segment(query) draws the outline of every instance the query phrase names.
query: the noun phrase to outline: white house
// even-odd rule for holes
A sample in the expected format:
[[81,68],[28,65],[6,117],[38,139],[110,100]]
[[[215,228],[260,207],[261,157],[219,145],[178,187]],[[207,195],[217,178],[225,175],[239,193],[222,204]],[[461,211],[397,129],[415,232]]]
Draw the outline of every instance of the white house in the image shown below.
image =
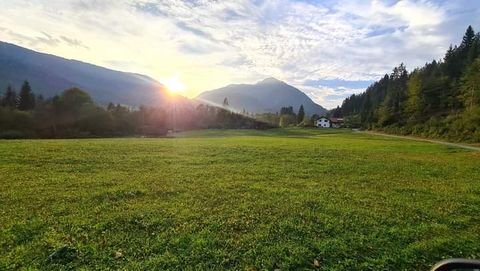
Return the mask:
[[323,117],[319,118],[319,119],[315,121],[315,126],[319,128],[329,128],[331,127],[331,123],[329,119],[325,117]]

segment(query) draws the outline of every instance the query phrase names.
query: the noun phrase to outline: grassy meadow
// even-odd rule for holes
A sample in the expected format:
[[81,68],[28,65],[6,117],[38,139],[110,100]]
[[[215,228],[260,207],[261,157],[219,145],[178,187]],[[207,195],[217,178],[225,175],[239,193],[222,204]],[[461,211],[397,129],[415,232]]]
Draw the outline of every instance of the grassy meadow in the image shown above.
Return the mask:
[[0,141],[0,270],[65,270],[69,269],[120,270],[310,270],[428,270],[436,261],[451,257],[480,258],[480,153],[441,145],[335,130],[279,129],[263,131],[200,131],[181,134],[176,138],[152,139],[8,140]]

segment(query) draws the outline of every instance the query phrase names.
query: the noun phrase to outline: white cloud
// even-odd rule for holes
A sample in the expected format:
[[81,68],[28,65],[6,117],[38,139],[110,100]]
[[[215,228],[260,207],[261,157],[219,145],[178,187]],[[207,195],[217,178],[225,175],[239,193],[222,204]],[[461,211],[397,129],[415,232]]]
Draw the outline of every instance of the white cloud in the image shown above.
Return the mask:
[[[177,76],[186,83],[191,97],[202,91],[231,83],[253,82],[268,76],[273,76],[298,86],[318,102],[327,107],[332,107],[342,102],[342,95],[358,93],[358,89],[304,85],[307,80],[329,79],[358,80],[375,80],[403,61],[410,69],[431,60],[440,58],[450,43],[457,43],[468,23],[480,27],[480,3],[465,0],[453,1],[414,0],[392,1],[369,0],[328,2],[281,0],[240,0],[232,1],[198,0],[193,1],[169,0],[13,0],[2,2],[0,13],[0,34],[7,41],[46,52],[125,70],[146,73],[160,80]],[[466,3],[471,8],[465,9]]]
[[338,87],[334,88],[320,85],[315,87],[304,85],[298,85],[296,87],[306,93],[312,100],[328,109],[332,109],[339,105],[341,105],[344,99],[354,94],[358,94],[366,90],[362,88],[359,89],[342,87]]

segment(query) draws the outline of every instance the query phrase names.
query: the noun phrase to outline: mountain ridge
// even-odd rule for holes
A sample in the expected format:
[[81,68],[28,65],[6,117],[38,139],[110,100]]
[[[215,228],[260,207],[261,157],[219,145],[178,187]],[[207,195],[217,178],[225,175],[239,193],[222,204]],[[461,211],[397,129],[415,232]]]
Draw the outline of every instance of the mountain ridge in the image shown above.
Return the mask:
[[51,54],[39,52],[10,43],[0,41],[0,87],[5,88],[8,84],[19,86],[24,80],[28,80],[37,94],[41,94],[48,97],[53,96],[68,88],[77,87],[84,89],[97,101],[104,104],[110,102],[119,103],[132,106],[159,104],[165,102],[166,89],[162,84],[149,76],[141,74],[116,70],[85,62],[80,60],[64,58]]
[[230,84],[224,87],[203,92],[196,97],[197,100],[215,105],[222,105],[224,99],[227,98],[229,103],[229,107],[238,112],[247,111],[251,113],[274,113],[279,112],[282,107],[292,106],[296,112],[302,104],[307,114],[325,114],[328,110],[317,104],[302,91],[284,82],[273,77],[268,77],[254,84]]
[[[51,54],[39,52],[10,43],[0,41],[0,89],[5,89],[8,84],[18,88],[27,79],[35,92],[49,98],[69,88],[78,87],[88,92],[94,100],[101,104],[106,104],[110,102],[133,106],[148,105],[163,105],[168,99],[165,86],[151,77],[143,74],[116,70],[74,59],[65,58]],[[230,84],[222,88],[206,91],[197,96],[193,101],[206,103],[222,107],[224,97],[229,98],[230,108],[238,112],[245,110],[252,113],[272,113],[279,112],[281,107],[292,106],[296,112],[302,103],[307,114],[324,114],[327,110],[314,102],[303,92],[287,83],[272,77],[268,77],[254,84]]]

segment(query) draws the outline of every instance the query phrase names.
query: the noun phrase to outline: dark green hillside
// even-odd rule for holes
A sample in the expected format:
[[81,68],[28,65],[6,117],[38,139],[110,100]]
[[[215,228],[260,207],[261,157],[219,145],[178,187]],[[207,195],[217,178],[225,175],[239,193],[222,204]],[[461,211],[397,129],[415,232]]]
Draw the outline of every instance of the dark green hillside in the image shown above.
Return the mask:
[[429,63],[408,73],[403,64],[395,68],[391,74],[387,74],[380,80],[369,87],[364,93],[347,98],[339,108],[333,110],[332,115],[348,117],[351,124],[361,127],[402,134],[410,134],[431,137],[445,138],[450,140],[480,142],[480,34],[474,32],[473,28],[469,26],[460,45],[456,46],[451,46],[442,60]]

